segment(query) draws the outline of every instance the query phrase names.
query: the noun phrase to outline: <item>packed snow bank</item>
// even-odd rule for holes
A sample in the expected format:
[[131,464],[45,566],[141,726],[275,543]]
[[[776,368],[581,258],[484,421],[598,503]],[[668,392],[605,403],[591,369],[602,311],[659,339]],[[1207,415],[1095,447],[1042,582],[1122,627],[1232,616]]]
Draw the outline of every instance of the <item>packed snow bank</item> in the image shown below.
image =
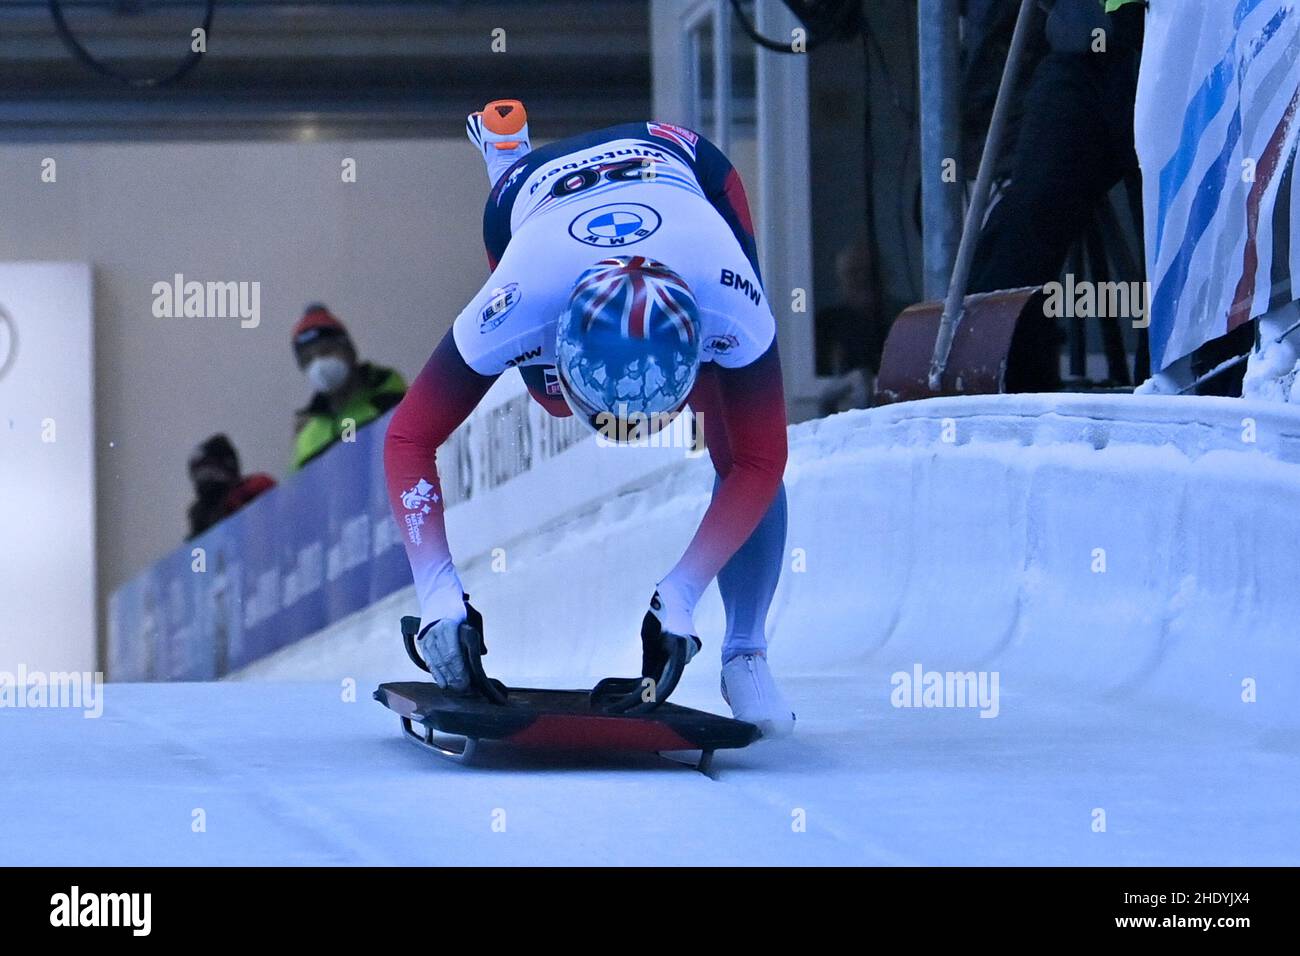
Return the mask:
[[[896,671],[997,671],[1005,708],[1020,694],[1075,695],[1080,704],[1133,697],[1276,727],[1300,725],[1300,590],[1295,576],[1300,539],[1300,412],[1232,399],[1053,395],[1049,396],[964,396],[850,412],[790,429],[788,562],[769,621],[774,668],[782,675],[860,677],[867,695],[888,694]],[[498,555],[459,556],[466,585],[487,620],[488,668],[507,682],[588,685],[598,676],[634,672],[639,660],[638,624],[653,585],[684,547],[707,501],[712,479],[707,459],[682,460],[654,484],[592,504],[542,528],[526,528]],[[397,635],[397,617],[416,610],[408,589],[243,671],[240,678],[389,679],[413,674]],[[723,617],[716,590],[710,591],[696,616],[708,650],[720,646]],[[712,658],[691,668],[718,667]]]

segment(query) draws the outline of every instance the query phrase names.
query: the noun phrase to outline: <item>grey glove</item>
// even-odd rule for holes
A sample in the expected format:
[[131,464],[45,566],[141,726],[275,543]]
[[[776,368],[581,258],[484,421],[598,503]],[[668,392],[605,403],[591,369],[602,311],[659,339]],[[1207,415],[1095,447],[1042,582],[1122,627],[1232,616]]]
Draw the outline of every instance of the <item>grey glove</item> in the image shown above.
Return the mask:
[[470,686],[469,671],[461,649],[460,628],[466,622],[452,618],[448,618],[431,623],[424,628],[416,639],[416,645],[422,658],[435,682],[442,688],[462,692],[467,691]]

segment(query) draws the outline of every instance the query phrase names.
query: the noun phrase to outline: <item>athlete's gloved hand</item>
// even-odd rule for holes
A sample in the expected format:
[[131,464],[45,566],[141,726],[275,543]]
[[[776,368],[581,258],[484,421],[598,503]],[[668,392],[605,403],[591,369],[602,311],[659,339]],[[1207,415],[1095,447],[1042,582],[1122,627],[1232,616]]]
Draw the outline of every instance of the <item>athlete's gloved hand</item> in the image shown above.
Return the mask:
[[483,669],[481,657],[488,652],[483,637],[483,617],[468,601],[468,595],[463,595],[464,615],[449,614],[425,626],[413,640],[408,638],[408,651],[416,662],[430,673],[439,687],[462,693],[477,692],[496,703],[505,703],[507,690],[499,682],[489,679]]
[[464,621],[448,618],[444,618],[426,625],[415,640],[421,658],[435,682],[440,688],[462,692],[470,688],[469,672],[461,646],[460,628]]
[[666,700],[675,688],[686,665],[702,646],[698,637],[690,633],[675,633],[670,627],[680,631],[694,630],[689,610],[682,605],[669,605],[658,590],[651,599],[650,608],[644,616],[641,629],[642,647],[642,674],[640,678],[610,678],[600,682],[593,691],[593,704],[609,713],[630,715],[648,713]]
[[700,639],[692,633],[694,628],[689,611],[679,606],[674,606],[664,594],[657,590],[650,600],[650,608],[644,616],[641,629],[643,655],[641,676],[654,680],[657,701],[666,700],[676,686],[684,667],[702,646]]

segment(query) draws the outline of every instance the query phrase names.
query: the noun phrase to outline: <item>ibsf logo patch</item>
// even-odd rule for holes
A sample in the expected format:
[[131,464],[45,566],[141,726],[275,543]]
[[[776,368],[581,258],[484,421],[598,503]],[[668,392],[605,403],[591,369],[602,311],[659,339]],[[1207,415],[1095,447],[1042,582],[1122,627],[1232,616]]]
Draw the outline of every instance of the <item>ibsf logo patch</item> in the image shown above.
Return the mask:
[[570,222],[569,232],[572,237],[589,245],[605,248],[626,246],[643,240],[658,230],[662,221],[658,212],[647,205],[636,203],[612,203],[582,212]]
[[736,336],[729,334],[723,335],[714,335],[705,340],[703,347],[705,351],[709,351],[718,354],[724,354],[739,346],[739,341]]
[[521,293],[518,284],[512,282],[502,288],[495,290],[491,299],[480,315],[480,333],[486,333],[498,327],[504,320],[507,315],[521,299]]
[[544,375],[545,391],[547,395],[558,396],[562,396],[558,374],[558,369],[553,366],[544,368]]

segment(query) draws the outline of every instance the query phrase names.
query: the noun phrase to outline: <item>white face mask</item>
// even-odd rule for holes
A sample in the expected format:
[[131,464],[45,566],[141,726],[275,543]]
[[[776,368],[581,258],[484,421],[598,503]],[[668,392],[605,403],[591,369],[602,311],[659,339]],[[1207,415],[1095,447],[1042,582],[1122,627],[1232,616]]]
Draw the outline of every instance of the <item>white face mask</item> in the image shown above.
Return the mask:
[[350,371],[350,366],[342,359],[336,356],[322,356],[311,361],[306,370],[306,376],[314,388],[319,392],[332,393],[346,381]]

